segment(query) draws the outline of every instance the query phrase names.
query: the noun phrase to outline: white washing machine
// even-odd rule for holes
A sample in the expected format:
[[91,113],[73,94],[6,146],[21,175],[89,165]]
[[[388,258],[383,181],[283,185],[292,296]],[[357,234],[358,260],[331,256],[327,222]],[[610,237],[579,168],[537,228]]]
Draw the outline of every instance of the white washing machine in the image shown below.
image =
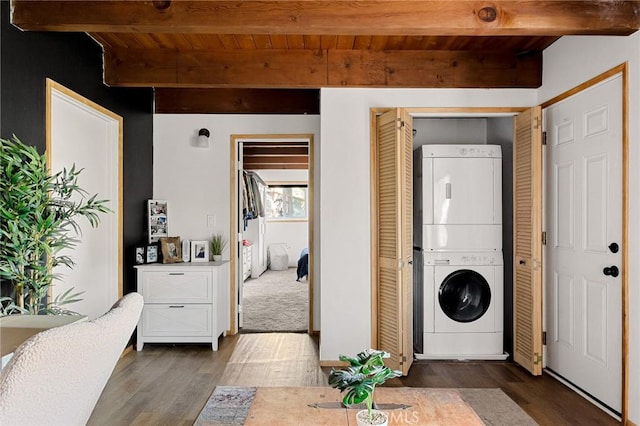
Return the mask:
[[414,196],[418,198],[415,203],[421,211],[417,211],[417,216],[422,218],[422,224],[414,223],[414,229],[423,234],[414,241],[426,251],[434,250],[481,251],[493,250],[498,251],[502,249],[502,196],[501,147],[497,145],[423,145],[416,154],[415,163],[418,170],[413,182],[421,187],[415,189]]
[[424,252],[424,325],[423,352],[415,357],[425,359],[506,359],[509,354],[503,353],[503,312],[504,308],[503,279],[503,261],[501,252]]

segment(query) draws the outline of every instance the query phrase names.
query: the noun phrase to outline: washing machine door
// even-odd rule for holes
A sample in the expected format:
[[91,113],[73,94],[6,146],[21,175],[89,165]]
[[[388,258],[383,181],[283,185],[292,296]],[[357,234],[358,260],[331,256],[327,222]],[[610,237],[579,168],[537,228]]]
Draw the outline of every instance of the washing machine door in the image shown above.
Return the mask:
[[441,310],[448,317],[454,321],[461,323],[469,323],[477,320],[483,316],[489,308],[491,300],[491,288],[487,281],[482,275],[475,271],[466,269],[461,269],[453,272],[446,277],[441,284],[438,293],[438,298]]

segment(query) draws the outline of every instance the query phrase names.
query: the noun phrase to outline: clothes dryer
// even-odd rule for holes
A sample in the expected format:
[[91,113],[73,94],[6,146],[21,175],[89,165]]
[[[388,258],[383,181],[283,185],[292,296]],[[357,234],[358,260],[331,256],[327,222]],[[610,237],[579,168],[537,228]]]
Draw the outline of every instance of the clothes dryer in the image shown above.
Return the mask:
[[503,313],[504,309],[503,278],[503,261],[501,252],[424,252],[424,325],[423,354],[416,354],[417,358],[434,359],[506,359],[507,354],[503,353]]
[[502,250],[502,198],[501,147],[497,145],[423,145],[420,150],[421,158],[416,155],[417,176],[414,177],[414,183],[421,188],[414,191],[418,207],[417,215],[422,217],[422,224],[414,223],[414,229],[418,224],[421,241],[413,241],[426,251],[439,250],[477,251]]

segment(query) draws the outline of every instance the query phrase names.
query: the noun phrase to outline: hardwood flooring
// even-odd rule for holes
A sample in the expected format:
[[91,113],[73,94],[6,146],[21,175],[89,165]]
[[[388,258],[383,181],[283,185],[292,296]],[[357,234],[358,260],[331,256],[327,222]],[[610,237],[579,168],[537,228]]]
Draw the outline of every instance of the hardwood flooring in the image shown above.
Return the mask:
[[[221,338],[219,351],[212,352],[209,345],[160,345],[146,344],[143,351],[131,351],[120,359],[89,421],[91,425],[192,425],[216,385],[257,386],[324,386],[329,369],[319,366],[317,343],[314,338],[304,334],[243,334]],[[610,425],[619,424],[615,420],[548,375],[537,377],[530,376],[525,370],[510,362],[470,362],[416,361],[407,377],[390,380],[385,386],[460,388],[500,388],[541,425]]]

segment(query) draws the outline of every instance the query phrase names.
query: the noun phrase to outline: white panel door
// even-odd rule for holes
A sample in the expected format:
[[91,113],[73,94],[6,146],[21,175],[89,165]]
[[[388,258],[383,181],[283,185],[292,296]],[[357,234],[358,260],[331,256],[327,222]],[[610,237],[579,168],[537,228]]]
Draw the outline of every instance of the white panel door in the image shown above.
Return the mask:
[[622,308],[621,251],[611,244],[622,246],[622,77],[617,76],[584,91],[546,109],[544,118],[548,141],[546,160],[547,179],[546,188],[547,199],[546,218],[548,237],[546,251],[545,286],[547,329],[547,351],[546,366],[570,381],[616,411],[621,411],[621,360]]
[[53,298],[72,287],[74,292],[83,292],[81,301],[63,307],[94,318],[105,313],[118,298],[121,291],[120,227],[120,154],[119,117],[64,88],[58,90],[54,86],[51,90],[50,121],[50,165],[53,173],[74,165],[82,170],[77,183],[90,194],[98,194],[97,199],[109,199],[108,206],[113,212],[99,215],[101,222],[97,228],[92,228],[88,222],[81,218],[79,222],[82,234],[78,236],[79,244],[68,253],[76,264],[72,269],[60,267],[53,271],[61,275],[61,279],[54,281],[52,292]]
[[493,158],[435,158],[433,162],[433,216],[435,224],[494,224],[494,181]]

